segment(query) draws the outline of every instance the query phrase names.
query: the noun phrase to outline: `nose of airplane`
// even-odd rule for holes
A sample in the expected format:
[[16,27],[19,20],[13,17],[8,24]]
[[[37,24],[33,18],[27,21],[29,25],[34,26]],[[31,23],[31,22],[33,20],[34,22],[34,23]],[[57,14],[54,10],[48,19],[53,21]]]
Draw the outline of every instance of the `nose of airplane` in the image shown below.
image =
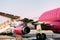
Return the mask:
[[45,12],[39,17],[38,21],[43,22],[51,22],[56,20],[60,21],[60,8],[55,8],[57,9],[53,9]]

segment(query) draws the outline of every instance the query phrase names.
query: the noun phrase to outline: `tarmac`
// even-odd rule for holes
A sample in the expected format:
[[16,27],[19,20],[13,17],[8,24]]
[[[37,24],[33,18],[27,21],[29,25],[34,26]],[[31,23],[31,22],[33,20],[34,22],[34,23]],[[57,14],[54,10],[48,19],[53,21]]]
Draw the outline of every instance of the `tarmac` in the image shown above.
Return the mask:
[[[45,31],[45,30],[41,32],[44,33],[45,33],[47,38],[46,40],[60,40],[60,34],[53,33],[53,32],[49,30]],[[24,35],[25,37],[26,35],[26,40],[36,40],[36,33],[38,33],[34,30],[32,31],[28,34]]]
[[[36,33],[38,33],[34,30],[32,31],[31,32],[31,33],[25,35],[24,34],[25,38],[19,35],[17,36],[19,36],[18,39],[19,40],[36,40]],[[45,32],[44,30],[43,32],[47,33],[46,34],[47,39],[45,40],[60,40],[60,34],[51,33],[53,32],[51,31],[47,31]],[[8,36],[4,35],[6,36],[0,35],[0,40],[16,40],[16,37]]]

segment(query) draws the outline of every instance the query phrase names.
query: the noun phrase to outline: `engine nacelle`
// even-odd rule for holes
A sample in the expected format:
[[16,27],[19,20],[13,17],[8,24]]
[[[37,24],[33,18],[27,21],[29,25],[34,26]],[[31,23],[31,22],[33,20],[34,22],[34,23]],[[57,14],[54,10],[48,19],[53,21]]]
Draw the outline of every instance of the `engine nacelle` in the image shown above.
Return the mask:
[[14,33],[20,35],[26,34],[30,32],[30,28],[29,27],[25,27],[19,26],[14,29]]

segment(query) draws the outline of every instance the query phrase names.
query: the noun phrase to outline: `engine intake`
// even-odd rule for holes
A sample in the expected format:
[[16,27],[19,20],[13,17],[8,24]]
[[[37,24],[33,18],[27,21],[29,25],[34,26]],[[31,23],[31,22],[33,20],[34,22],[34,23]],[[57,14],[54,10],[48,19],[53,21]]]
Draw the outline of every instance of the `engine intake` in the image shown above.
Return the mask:
[[28,27],[24,27],[22,31],[23,34],[26,34],[30,32],[30,28]]

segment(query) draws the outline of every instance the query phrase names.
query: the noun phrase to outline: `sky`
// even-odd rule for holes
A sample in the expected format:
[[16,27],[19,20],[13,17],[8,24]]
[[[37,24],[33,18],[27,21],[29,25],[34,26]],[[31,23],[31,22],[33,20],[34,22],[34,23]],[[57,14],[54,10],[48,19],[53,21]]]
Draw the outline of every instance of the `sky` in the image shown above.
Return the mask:
[[[52,9],[59,8],[60,6],[60,0],[0,0],[0,12],[3,12],[11,14],[20,16],[22,18],[26,18],[24,17],[33,19],[36,18],[40,18],[38,17],[44,13],[44,12]],[[1,19],[0,21],[3,20],[5,19]],[[1,18],[1,17],[0,16],[0,18]]]

